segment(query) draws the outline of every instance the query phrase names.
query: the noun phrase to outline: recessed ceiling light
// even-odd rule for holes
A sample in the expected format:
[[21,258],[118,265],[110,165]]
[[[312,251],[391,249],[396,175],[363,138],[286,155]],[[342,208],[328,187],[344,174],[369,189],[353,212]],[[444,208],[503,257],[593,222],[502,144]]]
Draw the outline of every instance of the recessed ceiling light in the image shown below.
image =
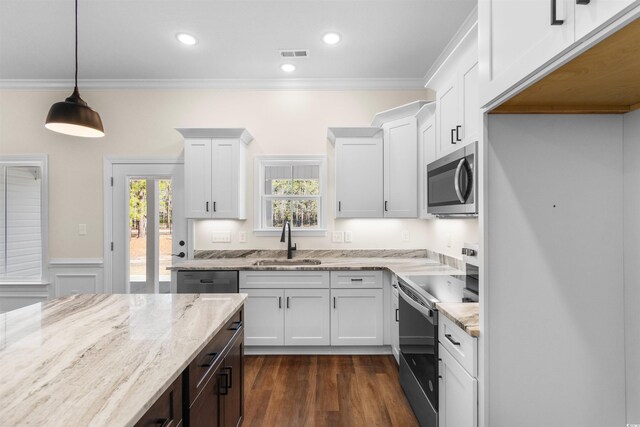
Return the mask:
[[177,40],[186,45],[191,46],[197,44],[198,41],[194,36],[187,33],[177,33],[176,36]]
[[280,68],[284,71],[287,72],[292,72],[296,70],[296,66],[292,64],[286,63],[288,64],[282,64]]
[[323,42],[329,45],[334,45],[340,42],[341,38],[340,34],[339,34],[335,32],[330,32],[325,34],[322,38]]

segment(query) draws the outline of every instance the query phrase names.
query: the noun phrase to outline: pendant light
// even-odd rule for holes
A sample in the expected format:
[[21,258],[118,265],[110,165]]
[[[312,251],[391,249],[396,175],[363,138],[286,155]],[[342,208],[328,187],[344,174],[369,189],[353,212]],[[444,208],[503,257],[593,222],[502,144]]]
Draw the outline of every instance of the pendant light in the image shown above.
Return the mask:
[[74,136],[95,138],[104,136],[104,131],[102,122],[98,113],[88,106],[86,102],[82,100],[79,94],[77,80],[78,82],[78,0],[75,0],[75,85],[73,93],[64,101],[53,104],[50,109],[45,122],[45,127],[53,131]]

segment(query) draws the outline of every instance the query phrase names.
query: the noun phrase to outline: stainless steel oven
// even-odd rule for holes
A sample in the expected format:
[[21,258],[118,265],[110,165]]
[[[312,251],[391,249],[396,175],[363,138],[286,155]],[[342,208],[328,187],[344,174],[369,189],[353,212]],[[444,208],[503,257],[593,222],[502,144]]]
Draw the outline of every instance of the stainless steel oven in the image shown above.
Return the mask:
[[428,213],[442,216],[447,215],[474,215],[478,213],[477,200],[477,141],[457,150],[450,154],[427,165],[427,196],[428,204],[427,209]]
[[439,381],[438,362],[438,319],[437,302],[471,302],[478,301],[478,293],[466,276],[437,275],[407,276],[398,275],[399,313],[400,381],[406,396],[419,422],[422,427],[438,427],[438,385]]

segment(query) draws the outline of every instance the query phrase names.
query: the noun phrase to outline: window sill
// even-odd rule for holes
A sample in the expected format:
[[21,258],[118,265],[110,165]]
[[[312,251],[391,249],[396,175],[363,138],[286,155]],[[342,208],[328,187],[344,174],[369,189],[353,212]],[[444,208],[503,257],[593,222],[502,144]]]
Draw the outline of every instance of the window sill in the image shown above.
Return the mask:
[[[292,236],[322,237],[327,237],[327,229],[316,229],[300,230],[292,229],[291,232]],[[283,230],[279,229],[254,229],[253,232],[256,237],[266,237],[281,236]]]
[[45,281],[0,281],[0,287],[3,286],[47,286],[51,285],[51,282]]

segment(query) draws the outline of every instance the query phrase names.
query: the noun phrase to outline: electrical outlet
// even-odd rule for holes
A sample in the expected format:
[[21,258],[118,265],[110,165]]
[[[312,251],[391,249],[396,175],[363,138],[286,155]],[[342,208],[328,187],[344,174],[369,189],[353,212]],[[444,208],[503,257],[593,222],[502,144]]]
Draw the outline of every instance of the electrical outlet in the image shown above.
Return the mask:
[[410,240],[410,236],[409,231],[405,231],[407,230],[403,231],[402,230],[401,236],[401,240],[404,242],[408,242]]
[[344,242],[344,232],[340,231],[334,231],[332,234],[332,242],[335,243],[340,243]]
[[83,236],[87,234],[87,228],[86,224],[80,224],[79,223],[78,230],[79,235]]
[[246,243],[247,241],[247,235],[245,231],[240,231],[238,234],[238,239],[239,243]]
[[352,231],[345,231],[344,234],[344,242],[347,243],[352,243],[353,239],[353,236]]
[[230,243],[231,241],[231,233],[228,231],[216,231],[212,233],[212,242],[215,243]]

